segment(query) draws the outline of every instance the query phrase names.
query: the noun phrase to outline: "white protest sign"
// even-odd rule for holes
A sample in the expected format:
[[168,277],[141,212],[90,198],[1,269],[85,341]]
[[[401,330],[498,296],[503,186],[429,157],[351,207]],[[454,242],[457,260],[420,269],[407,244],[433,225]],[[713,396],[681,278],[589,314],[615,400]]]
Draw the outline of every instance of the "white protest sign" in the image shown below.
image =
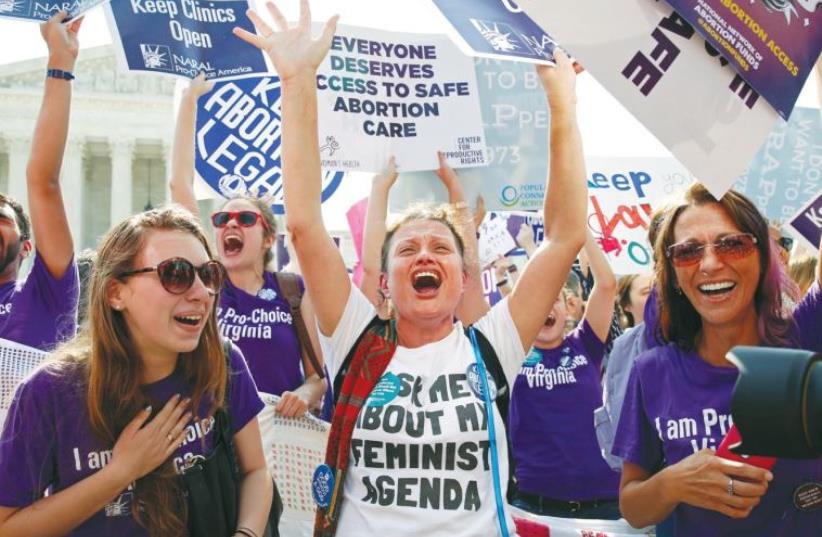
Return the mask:
[[642,0],[593,0],[586,2],[570,0],[518,0],[518,4],[536,22],[560,42],[573,56],[629,110],[716,196],[724,194],[745,170],[767,134],[779,119],[777,112],[749,86],[715,50],[711,49],[692,27],[665,2]]
[[495,215],[488,213],[479,227],[478,254],[481,267],[486,267],[495,261],[498,257],[503,256],[518,246],[508,230],[507,224],[507,220],[503,218],[494,218]]
[[312,533],[316,506],[312,498],[311,487],[313,473],[317,466],[324,462],[324,456],[330,424],[307,414],[298,418],[284,418],[274,411],[281,398],[276,395],[261,392],[261,398],[265,405],[258,418],[266,464],[270,474],[274,478],[283,501],[283,512],[279,525],[280,535],[311,537]]
[[37,22],[46,21],[62,10],[67,11],[69,20],[79,16],[107,0],[0,0],[0,18],[9,18]]
[[450,165],[455,168],[486,165],[485,144],[480,112],[477,83],[472,60],[462,54],[454,44],[443,35],[410,34],[339,25],[331,49],[318,71],[318,99],[322,166],[327,169],[378,172],[390,156],[395,156],[398,168],[409,171],[434,169],[438,167],[436,151],[444,152]]

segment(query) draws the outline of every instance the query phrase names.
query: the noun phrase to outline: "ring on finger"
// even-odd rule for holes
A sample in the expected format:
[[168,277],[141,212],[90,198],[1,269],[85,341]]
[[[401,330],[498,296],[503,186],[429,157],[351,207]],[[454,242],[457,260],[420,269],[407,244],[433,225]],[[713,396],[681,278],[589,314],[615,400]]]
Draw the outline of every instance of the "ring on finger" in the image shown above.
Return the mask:
[[734,496],[735,495],[734,486],[734,480],[730,477],[729,480],[727,487],[727,491],[730,496]]

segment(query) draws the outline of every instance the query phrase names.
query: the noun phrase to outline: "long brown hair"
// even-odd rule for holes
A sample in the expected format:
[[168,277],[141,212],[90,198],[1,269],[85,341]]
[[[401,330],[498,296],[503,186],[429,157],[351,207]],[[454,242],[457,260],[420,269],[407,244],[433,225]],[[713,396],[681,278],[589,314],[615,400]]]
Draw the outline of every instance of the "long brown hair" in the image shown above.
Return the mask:
[[634,282],[639,276],[639,274],[630,274],[622,276],[618,281],[617,295],[616,299],[620,317],[620,323],[624,329],[636,326],[634,313],[627,310],[626,308],[631,305],[631,289]]
[[759,254],[760,274],[754,298],[754,303],[757,316],[757,331],[762,344],[770,346],[790,346],[794,320],[787,314],[783,301],[783,293],[794,297],[796,288],[788,278],[776,253],[771,246],[767,222],[752,202],[743,195],[730,190],[718,201],[702,184],[696,183],[685,191],[683,198],[678,202],[671,205],[659,231],[654,247],[656,286],[659,298],[659,321],[664,338],[688,350],[695,349],[696,338],[702,327],[701,317],[685,295],[678,291],[674,267],[666,255],[667,248],[674,243],[674,231],[679,217],[687,207],[715,204],[721,207],[742,232],[750,233],[756,237]]
[[[108,298],[108,290],[119,274],[134,268],[134,260],[144,247],[148,233],[155,230],[175,230],[190,233],[202,244],[211,260],[213,255],[202,229],[190,213],[174,206],[149,211],[132,216],[111,229],[102,239],[89,283],[88,322],[78,336],[57,352],[57,365],[77,367],[86,383],[86,404],[91,427],[97,440],[107,446],[113,446],[125,426],[143,409],[151,403],[140,385],[141,357],[131,338],[123,315],[111,307]],[[133,515],[152,537],[180,536],[186,533],[186,506],[173,464],[170,460],[136,482]],[[198,409],[201,401],[210,400],[209,417],[223,404],[226,390],[226,363],[216,320],[216,301],[196,348],[192,352],[179,354],[178,367],[186,384],[192,388],[192,409]]]

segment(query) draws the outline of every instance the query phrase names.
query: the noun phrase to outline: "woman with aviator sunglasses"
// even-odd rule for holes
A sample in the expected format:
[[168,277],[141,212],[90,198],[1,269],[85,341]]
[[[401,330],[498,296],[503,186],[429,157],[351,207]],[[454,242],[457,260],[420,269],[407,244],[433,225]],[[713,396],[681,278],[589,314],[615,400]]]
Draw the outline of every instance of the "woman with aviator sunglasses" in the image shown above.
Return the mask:
[[[327,386],[318,375],[308,357],[304,356],[295,329],[287,300],[279,286],[275,273],[268,268],[273,258],[271,248],[276,238],[276,222],[268,203],[251,196],[239,196],[230,200],[211,216],[219,258],[227,270],[228,277],[220,297],[218,322],[223,335],[231,339],[243,351],[259,391],[282,396],[276,410],[285,417],[296,417],[319,406]],[[178,114],[173,153],[170,185],[173,201],[182,205],[197,216],[199,212],[193,189],[194,151],[194,133],[198,98],[214,86],[201,75],[194,79],[184,93]],[[311,342],[320,361],[322,356],[317,338],[312,303],[304,294],[301,303],[301,310]],[[304,291],[302,281],[298,280],[300,291]]]
[[209,453],[213,444],[214,415],[227,401],[241,480],[238,530],[234,535],[261,535],[267,521],[272,492],[271,480],[267,472],[256,415],[263,405],[240,352],[233,347],[227,360],[215,317],[215,301],[225,278],[221,264],[214,260],[201,228],[188,212],[171,208],[137,214],[111,229],[102,241],[91,277],[87,325],[76,338],[55,352],[55,357],[18,387],[0,442],[0,535],[57,535],[88,536],[113,535],[174,537],[186,534],[186,503],[179,474],[188,464]]
[[822,481],[822,460],[801,461],[779,460],[770,470],[722,458],[714,452],[732,425],[729,402],[739,372],[724,356],[735,345],[797,346],[799,333],[811,331],[820,318],[818,297],[807,297],[790,316],[782,298],[795,296],[795,288],[786,275],[768,233],[767,223],[750,200],[732,191],[717,201],[703,185],[695,184],[687,190],[682,200],[670,208],[655,243],[656,273],[660,328],[668,344],[643,353],[637,358],[630,376],[612,453],[624,460],[619,502],[623,516],[636,528],[658,523],[673,513],[675,535],[815,536],[822,525],[822,510],[810,510],[793,500],[796,489],[808,483]]

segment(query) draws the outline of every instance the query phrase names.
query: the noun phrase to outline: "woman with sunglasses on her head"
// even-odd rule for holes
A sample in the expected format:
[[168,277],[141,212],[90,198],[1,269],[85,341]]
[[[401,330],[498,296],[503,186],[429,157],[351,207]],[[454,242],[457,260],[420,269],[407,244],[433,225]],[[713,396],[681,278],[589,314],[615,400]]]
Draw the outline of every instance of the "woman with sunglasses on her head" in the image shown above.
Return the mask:
[[216,297],[225,278],[221,264],[213,259],[203,232],[188,212],[170,208],[138,214],[114,227],[103,237],[91,278],[87,325],[82,333],[55,353],[55,357],[18,387],[0,441],[0,535],[147,536],[175,537],[186,534],[186,502],[178,473],[193,460],[211,452],[215,411],[227,403],[241,478],[238,535],[263,535],[273,489],[265,464],[256,415],[263,406],[240,352],[233,347],[228,362],[214,315]]
[[[388,231],[382,250],[381,290],[390,297],[395,314],[391,321],[379,321],[374,306],[350,281],[343,260],[323,224],[321,212],[321,175],[317,120],[316,72],[331,46],[337,18],[330,19],[318,40],[312,39],[308,0],[302,0],[298,26],[291,28],[273,3],[267,3],[274,29],[253,11],[247,12],[257,31],[256,35],[235,27],[235,34],[266,52],[274,63],[282,84],[283,168],[287,224],[315,309],[331,374],[345,368],[324,464],[314,478],[320,507],[314,535],[382,535],[395,537],[417,535],[484,536],[516,531],[503,499],[508,475],[505,430],[498,408],[485,400],[500,393],[482,372],[483,360],[455,316],[467,279],[463,242],[445,211],[422,210],[407,214]],[[575,114],[575,73],[570,61],[558,50],[556,68],[541,66],[538,70],[551,110],[550,178],[543,207],[546,239],[525,267],[510,295],[475,323],[471,336],[483,337],[493,350],[509,387],[551,309],[573,261],[585,240],[586,188],[581,141]],[[345,355],[353,350],[351,362],[344,368]]]
[[[242,350],[259,391],[282,396],[276,410],[285,417],[299,417],[309,410],[318,408],[326,389],[326,384],[315,369],[307,354],[302,351],[287,300],[279,286],[276,275],[268,268],[273,259],[272,247],[277,237],[276,224],[272,210],[265,201],[249,195],[232,198],[210,217],[215,233],[216,250],[227,272],[228,278],[222,291],[217,315],[221,332]],[[198,98],[214,86],[201,75],[192,80],[182,98],[178,114],[173,151],[170,186],[173,201],[184,206],[196,216],[199,212],[193,190],[194,164],[194,133]],[[322,366],[311,299],[303,295],[300,308],[313,347]],[[297,283],[303,292],[301,278]]]
[[793,494],[803,484],[822,481],[822,460],[778,460],[770,470],[721,458],[715,452],[731,425],[730,398],[739,372],[724,356],[735,345],[796,346],[798,331],[818,330],[819,310],[802,303],[792,319],[783,303],[783,292],[791,295],[794,290],[769,239],[767,223],[750,200],[732,190],[718,201],[702,185],[695,184],[686,191],[684,199],[670,208],[655,243],[656,284],[661,332],[669,343],[639,355],[631,372],[612,453],[624,459],[619,503],[623,515],[635,528],[655,524],[674,513],[675,535],[708,537],[733,535],[811,537],[822,529],[822,509],[803,511],[803,504]]

